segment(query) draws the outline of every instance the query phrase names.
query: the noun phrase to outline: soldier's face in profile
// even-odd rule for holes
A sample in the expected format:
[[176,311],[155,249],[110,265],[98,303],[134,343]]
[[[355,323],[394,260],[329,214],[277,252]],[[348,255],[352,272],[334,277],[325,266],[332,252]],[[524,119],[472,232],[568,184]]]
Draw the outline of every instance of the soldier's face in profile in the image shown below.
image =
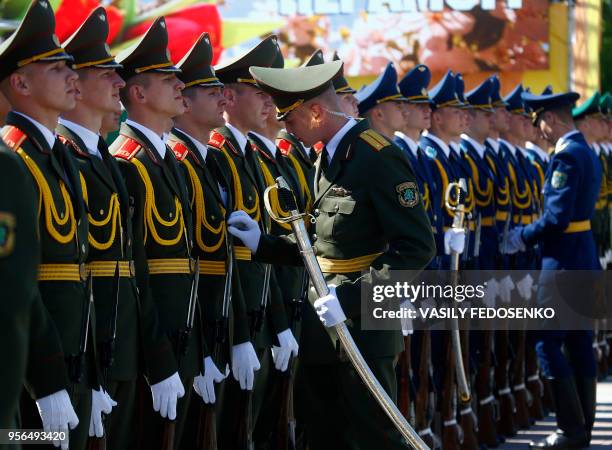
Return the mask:
[[232,89],[233,95],[230,96],[228,107],[231,106],[235,114],[239,114],[243,123],[251,130],[260,130],[264,128],[268,116],[273,106],[271,98],[267,93],[255,87],[244,84],[240,84]]
[[509,113],[504,106],[495,108],[493,115],[492,121],[492,125],[495,130],[500,133],[506,133],[509,129]]
[[320,141],[321,141],[321,132],[320,121],[317,116],[319,113],[309,108],[307,104],[303,104],[298,107],[289,113],[285,120],[285,127],[288,132],[294,134],[305,146],[310,147]]
[[65,61],[57,61],[53,62],[42,62],[29,64],[21,69],[17,72],[11,75],[11,85],[18,90],[21,95],[27,96],[40,107],[47,110],[60,113],[72,110],[76,104],[76,99],[77,91],[75,83],[78,77],[76,73],[72,69],[67,66]]
[[484,111],[475,109],[467,112],[471,117],[470,128],[475,131],[480,135],[488,135],[490,131],[491,120],[491,113]]
[[430,128],[431,124],[431,106],[427,103],[417,103],[419,104],[404,102],[402,105],[405,124],[407,128],[422,130]]
[[195,87],[195,92],[191,95],[185,96],[185,101],[188,106],[189,111],[196,115],[199,123],[210,128],[215,128],[223,126],[225,122],[223,114],[225,110],[225,106],[227,102],[225,98],[221,87],[205,87]]
[[185,85],[178,79],[174,73],[151,73],[146,75],[149,77],[150,81],[147,86],[143,85],[142,89],[146,104],[153,110],[170,118],[178,116],[184,113],[185,108],[183,102],[182,91]]
[[403,113],[403,107],[402,102],[388,101],[375,106],[376,111],[372,112],[377,115],[379,120],[391,129],[396,131],[403,129],[405,120]]
[[437,122],[438,126],[447,134],[451,136],[459,136],[463,131],[463,112],[461,109],[454,107],[444,107],[436,110],[436,114],[438,119]]
[[79,100],[93,110],[97,110],[105,114],[115,112],[120,109],[120,98],[119,93],[120,89],[124,87],[125,83],[117,73],[115,69],[90,68],[79,71],[79,78],[76,82],[77,89],[79,93]]
[[338,95],[340,102],[339,102],[341,110],[343,113],[351,117],[359,117],[358,106],[358,101],[352,93],[346,94],[340,94]]

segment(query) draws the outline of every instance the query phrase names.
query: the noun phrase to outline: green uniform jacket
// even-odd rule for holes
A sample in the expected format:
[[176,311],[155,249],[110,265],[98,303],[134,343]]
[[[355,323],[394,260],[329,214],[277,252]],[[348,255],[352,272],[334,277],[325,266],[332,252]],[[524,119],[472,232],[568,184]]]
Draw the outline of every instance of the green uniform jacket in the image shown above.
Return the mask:
[[[249,214],[262,225],[262,218],[267,218],[261,195],[264,184],[258,161],[253,151],[249,148],[241,149],[231,131],[226,127],[222,127],[213,132],[209,144],[220,152],[217,159],[222,169],[231,182],[233,203],[232,210],[243,210]],[[260,311],[264,277],[265,265],[259,262],[250,260],[250,253],[246,247],[242,246],[237,240],[234,247],[237,256],[240,280],[248,314],[252,315]],[[256,349],[270,348],[275,339],[273,331],[277,333],[288,328],[286,313],[278,295],[270,295],[262,328],[253,344]],[[270,282],[272,294],[276,281],[271,273]],[[241,253],[248,255],[248,259],[241,259]]]
[[[349,322],[351,333],[366,359],[399,354],[403,347],[401,331],[361,331],[361,283],[371,283],[373,276],[379,279],[387,279],[389,270],[419,270],[425,267],[435,254],[435,246],[430,225],[417,190],[414,174],[401,150],[370,129],[367,120],[362,120],[352,127],[340,141],[329,167],[322,171],[320,157],[316,162],[314,214],[316,222],[311,239],[318,257],[342,260],[380,253],[371,263],[368,274],[362,275],[360,271],[348,273],[325,273],[326,282],[337,286],[337,295]],[[306,305],[302,326],[301,362],[309,363],[330,363],[339,361],[335,348],[311,305]],[[262,260],[296,264],[300,262],[299,252],[291,240],[267,235],[261,238],[256,257]]]
[[188,194],[193,213],[194,227],[194,254],[200,257],[199,301],[203,316],[205,356],[213,354],[215,363],[220,369],[230,362],[230,346],[249,341],[245,302],[239,281],[237,265],[234,260],[232,283],[231,304],[228,311],[229,317],[223,318],[224,290],[227,272],[226,267],[228,256],[226,221],[229,212],[224,204],[220,189],[227,193],[227,204],[232,205],[231,186],[219,168],[213,149],[209,149],[205,160],[190,137],[177,129],[173,129],[169,137],[168,142],[181,166],[187,183]]
[[[81,326],[84,321],[84,306],[88,300],[86,289],[84,265],[88,250],[88,223],[77,168],[66,147],[56,142],[52,150],[42,135],[32,122],[19,114],[10,111],[7,118],[7,124],[2,131],[3,138],[9,147],[18,153],[35,182],[39,203],[38,213],[41,254],[41,264],[65,264],[71,267],[81,265],[80,272],[82,281],[66,280],[40,281],[38,285],[42,300],[59,334],[63,352],[66,357],[79,354],[81,339]],[[40,337],[31,342],[26,385],[34,398],[43,397],[66,387],[65,370],[58,369],[57,364],[63,364],[54,344],[40,341]],[[95,317],[92,309],[88,343],[83,372],[87,386],[98,388],[100,383],[95,362]],[[38,320],[45,321],[46,312],[38,310]]]
[[[176,365],[170,342],[160,329],[157,311],[149,296],[140,301],[134,271],[122,272],[119,281],[118,300],[114,288],[114,268],[104,276],[95,276],[93,283],[96,312],[98,353],[101,367],[104,368],[103,347],[111,340],[113,311],[117,308],[116,337],[112,368],[107,372],[111,380],[134,380],[147,367],[147,373],[155,383],[166,378],[176,371]],[[133,238],[131,213],[127,188],[119,170],[119,163],[108,153],[108,148],[101,138],[98,147],[103,159],[91,155],[79,135],[63,125],[58,125],[57,131],[77,162],[82,178],[82,189],[89,212],[89,251],[87,263],[93,263],[104,261],[114,262],[121,261],[133,267],[133,246],[143,246],[142,241]],[[146,271],[139,260],[139,266],[135,268],[136,272]]]
[[[203,354],[199,313],[197,308],[193,328],[188,341],[185,355],[176,354],[178,333],[186,327],[193,276],[194,262],[191,258],[192,238],[192,228],[191,213],[184,180],[172,151],[167,146],[165,158],[161,158],[151,142],[139,131],[123,123],[118,137],[110,147],[110,152],[116,157],[126,182],[133,214],[133,240],[143,242],[144,246],[133,247],[133,256],[137,266],[150,269],[140,271],[137,275],[142,302],[153,300],[158,312],[161,328],[172,341],[180,374],[184,378],[193,377],[202,371]],[[152,384],[160,380],[148,380]]]
[[[291,166],[290,161],[283,156],[278,148],[274,156],[266,146],[266,145],[257,135],[250,133],[248,137],[251,143],[252,150],[256,153],[261,167],[266,187],[274,185],[277,177],[282,176],[287,182],[296,196],[296,201],[301,212],[305,210],[305,201],[302,195],[302,189],[297,176]],[[286,310],[289,314],[288,319],[291,324],[291,316],[296,317],[294,308],[303,295],[303,279],[305,268],[286,265],[275,265],[274,269],[277,285],[273,291],[273,295],[278,295]],[[291,228],[289,224],[280,224],[272,220],[270,230],[271,234],[278,236],[286,235],[291,233]],[[281,216],[284,212],[276,208],[274,214]],[[274,190],[271,194],[273,199],[277,196]],[[293,333],[296,334],[295,323]]]
[[[29,331],[34,308],[40,308],[37,286],[37,274],[40,252],[37,236],[36,197],[30,178],[16,155],[12,154],[4,145],[0,145],[0,283],[3,293],[3,299],[0,303],[0,327],[3,337],[0,350],[1,357],[6,363],[0,376],[0,428],[17,428],[16,418],[20,393],[26,374],[29,340]],[[59,341],[56,337],[55,341],[59,346]]]

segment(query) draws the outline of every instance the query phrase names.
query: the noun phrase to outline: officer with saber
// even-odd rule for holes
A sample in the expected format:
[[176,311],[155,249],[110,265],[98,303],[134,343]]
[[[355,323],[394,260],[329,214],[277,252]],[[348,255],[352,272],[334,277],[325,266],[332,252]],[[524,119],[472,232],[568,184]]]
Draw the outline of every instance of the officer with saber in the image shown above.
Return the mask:
[[367,120],[357,122],[340,112],[339,100],[331,83],[342,67],[341,61],[294,69],[250,68],[251,72],[259,87],[270,94],[277,108],[279,120],[284,120],[287,131],[293,133],[308,147],[322,140],[324,147],[316,163],[313,240],[313,247],[301,221],[293,221],[293,238],[298,240],[298,246],[288,237],[262,236],[256,223],[241,211],[233,213],[228,222],[228,230],[250,248],[256,259],[284,264],[305,264],[316,292],[312,291],[303,318],[301,362],[296,375],[296,387],[301,395],[308,395],[302,414],[311,449],[352,447],[358,443],[365,448],[374,448],[384,441],[388,448],[403,449],[409,444],[416,448],[425,448],[423,442],[409,426],[391,400],[397,391],[393,361],[402,349],[401,331],[362,331],[360,287],[372,283],[373,278],[387,278],[391,269],[421,270],[434,255],[434,241],[411,168],[400,150],[383,136],[371,129]]

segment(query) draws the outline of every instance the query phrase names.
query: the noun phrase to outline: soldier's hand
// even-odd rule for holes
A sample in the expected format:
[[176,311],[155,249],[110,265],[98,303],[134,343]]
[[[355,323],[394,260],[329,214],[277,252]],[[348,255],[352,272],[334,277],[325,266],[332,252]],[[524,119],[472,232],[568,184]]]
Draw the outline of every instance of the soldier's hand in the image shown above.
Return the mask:
[[515,228],[509,231],[505,244],[502,249],[502,253],[509,254],[513,254],[521,251],[521,252],[526,250],[526,247],[523,241],[521,233],[523,228]]
[[322,323],[327,327],[332,327],[347,320],[344,312],[336,295],[336,285],[329,285],[329,294],[314,301],[314,307]]
[[499,286],[498,292],[501,302],[506,304],[511,302],[511,291],[514,289],[515,285],[510,276],[506,275],[499,283],[498,288]]
[[36,400],[37,407],[43,424],[44,431],[49,432],[64,433],[65,439],[61,440],[58,439],[53,441],[54,447],[61,447],[62,450],[67,450],[69,446],[69,442],[68,437],[69,433],[69,429],[74,429],[78,425],[79,421],[71,403],[69,396],[66,390],[62,390],[53,394]]
[[193,384],[195,392],[202,397],[203,401],[208,404],[216,403],[216,398],[214,384],[219,383],[226,377],[218,369],[211,357],[206,357],[204,360],[204,375],[199,375],[194,378],[194,382]]
[[101,388],[98,390],[92,389],[92,395],[91,412],[89,428],[89,436],[103,437],[104,433],[104,429],[102,421],[102,413],[106,414],[110,414],[113,407],[118,404]]
[[254,381],[254,372],[260,369],[260,363],[254,348],[251,342],[246,342],[232,346],[232,372],[234,377],[240,384],[241,390],[252,390]]
[[485,294],[482,300],[484,305],[488,307],[495,307],[495,298],[498,294],[499,288],[499,283],[493,277],[487,281],[486,286]]
[[532,289],[534,281],[530,274],[528,274],[517,282],[516,285],[517,290],[522,299],[527,300],[531,299],[532,293]]
[[277,334],[280,347],[273,346],[272,350],[272,354],[276,369],[282,372],[287,371],[289,360],[291,356],[296,357],[298,354],[299,346],[293,334],[289,328]]
[[251,252],[256,253],[261,235],[261,231],[257,222],[250,217],[247,213],[241,210],[239,210],[231,213],[227,222],[229,233],[242,241],[245,246],[249,248]]
[[150,386],[153,399],[153,406],[154,410],[160,412],[161,417],[176,420],[176,409],[178,398],[184,397],[185,391],[179,375],[177,371],[174,374],[164,380]]
[[451,254],[451,252],[462,254],[464,250],[465,244],[465,229],[451,228],[444,233],[444,245],[446,254]]

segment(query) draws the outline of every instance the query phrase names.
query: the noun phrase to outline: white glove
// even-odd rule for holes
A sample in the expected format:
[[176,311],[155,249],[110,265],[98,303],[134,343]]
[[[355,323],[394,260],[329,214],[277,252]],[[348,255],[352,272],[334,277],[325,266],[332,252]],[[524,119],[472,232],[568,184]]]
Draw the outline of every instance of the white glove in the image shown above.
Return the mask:
[[66,390],[61,390],[45,397],[36,400],[37,407],[42,421],[45,432],[54,432],[58,433],[63,432],[65,436],[65,440],[53,440],[54,447],[61,447],[62,450],[67,450],[69,446],[69,429],[75,429],[79,422],[78,418],[73,408],[68,394]]
[[287,370],[290,357],[292,356],[296,357],[298,354],[299,346],[290,329],[287,329],[277,334],[280,347],[274,345],[272,349],[272,354],[276,369],[284,373]]
[[328,295],[317,299],[314,303],[314,307],[322,323],[327,327],[332,327],[347,320],[346,317],[338,299],[336,295],[336,285],[328,285],[329,291]]
[[204,360],[204,375],[199,375],[194,378],[193,386],[196,393],[202,397],[204,403],[210,404],[215,403],[216,399],[214,384],[219,383],[225,378],[224,374],[220,372],[211,357],[206,357]]
[[527,301],[531,298],[532,294],[532,287],[534,281],[530,274],[528,274],[516,283],[516,287],[521,298]]
[[486,282],[487,285],[485,290],[485,294],[482,299],[483,303],[486,307],[491,307],[491,308],[495,307],[495,298],[498,294],[499,290],[499,283],[493,278]]
[[526,247],[521,235],[522,228],[515,228],[509,231],[505,245],[505,248],[502,248],[502,253],[507,254],[512,254],[516,253],[520,251],[525,251]]
[[238,210],[231,213],[227,222],[229,233],[241,240],[245,246],[249,248],[251,252],[256,253],[261,235],[261,231],[257,222],[250,217],[245,211]]
[[507,275],[499,282],[498,287],[498,294],[502,303],[506,303],[507,304],[511,302],[511,292],[515,287],[514,283],[509,275]]
[[600,265],[602,269],[606,269],[608,260],[607,260],[606,256],[601,256],[603,257],[599,257],[599,259]]
[[177,371],[174,374],[164,380],[150,386],[153,399],[153,406],[154,410],[160,412],[161,417],[176,420],[176,410],[178,398],[184,397],[185,391],[179,375]]
[[254,372],[260,369],[260,363],[254,348],[250,341],[245,343],[234,345],[232,349],[232,372],[234,377],[240,384],[241,390],[252,390],[254,381]]
[[451,228],[444,232],[444,242],[445,254],[449,255],[451,252],[455,252],[459,254],[463,253],[465,245],[465,230],[463,229]]
[[102,421],[102,413],[106,414],[110,414],[113,407],[118,404],[111,398],[109,394],[101,388],[98,390],[92,389],[92,393],[91,414],[89,428],[89,436],[91,437],[95,436],[101,438],[104,434],[104,429]]
[[[413,334],[414,330],[412,318],[407,315],[401,315],[400,322],[403,336],[407,336]],[[415,311],[417,310],[410,300],[404,300],[400,303],[400,307]]]

